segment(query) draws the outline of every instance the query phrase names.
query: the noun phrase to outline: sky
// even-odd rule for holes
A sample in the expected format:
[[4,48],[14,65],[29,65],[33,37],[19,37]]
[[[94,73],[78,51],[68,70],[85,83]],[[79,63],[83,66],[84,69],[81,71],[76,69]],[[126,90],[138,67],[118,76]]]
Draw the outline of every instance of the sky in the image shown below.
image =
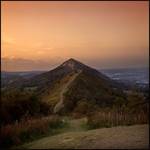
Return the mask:
[[88,1],[35,1],[1,1],[1,64],[2,70],[9,71],[45,70],[50,70],[66,60],[70,58],[76,59],[86,64],[99,69],[108,68],[147,67],[149,59],[149,3],[146,1],[141,2],[135,1],[124,1],[119,2],[103,1],[94,1],[96,2]]

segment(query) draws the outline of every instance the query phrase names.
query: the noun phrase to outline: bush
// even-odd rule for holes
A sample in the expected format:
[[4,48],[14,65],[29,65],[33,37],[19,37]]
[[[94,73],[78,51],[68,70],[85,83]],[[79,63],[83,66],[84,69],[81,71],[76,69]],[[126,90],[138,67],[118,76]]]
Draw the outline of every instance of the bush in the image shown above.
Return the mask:
[[29,119],[29,118],[18,123],[17,121],[16,123],[4,126],[1,127],[0,132],[0,146],[3,147],[8,147],[14,145],[22,144],[23,142],[31,140],[45,134],[49,133],[53,134],[54,131],[52,130],[61,127],[62,127],[63,123],[60,117],[56,116],[49,116],[51,117],[46,117],[34,119]]
[[149,122],[149,105],[147,100],[142,93],[138,93],[135,91],[130,91],[127,95],[126,103],[124,98],[118,97],[116,95],[115,101],[114,99],[114,104],[112,108],[101,108],[98,110],[88,115],[88,120],[87,124],[89,128],[90,128],[109,127],[121,125],[127,125],[140,124],[144,124]]
[[123,125],[127,125],[140,124],[144,124],[149,122],[148,118],[148,113],[146,113],[142,110],[138,111],[134,113],[130,112],[126,109],[125,110],[115,109],[110,109],[109,111],[107,110],[102,110],[98,112],[91,113],[88,117],[87,126],[88,124],[89,129],[91,129],[103,127],[109,127]]
[[49,105],[39,100],[37,96],[35,94],[26,92],[23,92],[19,90],[14,90],[12,91],[6,91],[3,93],[2,94],[1,106],[0,111],[1,124],[6,124],[14,122],[17,120],[19,121],[20,119],[28,114],[28,116],[44,115],[48,115],[50,113],[50,109]]
[[76,107],[74,111],[75,112],[82,113],[80,114],[85,114],[89,111],[90,107],[90,104],[86,101],[83,100],[82,102],[82,100],[78,102]]

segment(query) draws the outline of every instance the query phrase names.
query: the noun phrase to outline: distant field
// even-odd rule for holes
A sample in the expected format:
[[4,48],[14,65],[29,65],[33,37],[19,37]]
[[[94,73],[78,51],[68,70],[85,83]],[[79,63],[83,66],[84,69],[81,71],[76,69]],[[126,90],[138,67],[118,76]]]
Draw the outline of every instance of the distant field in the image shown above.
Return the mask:
[[99,71],[103,72],[106,75],[112,79],[123,82],[123,83],[128,84],[132,84],[132,85],[136,84],[136,85],[141,87],[141,86],[143,87],[148,86],[149,82],[149,68],[125,68],[123,69],[104,69]]

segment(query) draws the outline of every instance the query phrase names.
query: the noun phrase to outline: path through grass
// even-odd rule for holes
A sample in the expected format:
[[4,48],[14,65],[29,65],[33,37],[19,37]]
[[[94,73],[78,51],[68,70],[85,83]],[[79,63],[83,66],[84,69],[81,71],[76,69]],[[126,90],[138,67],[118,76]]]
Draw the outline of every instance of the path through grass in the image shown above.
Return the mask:
[[[30,149],[148,149],[149,143],[149,131],[148,133],[149,128],[148,125],[135,125],[131,126],[121,126],[109,128],[96,129],[94,130],[72,132],[68,132],[61,134],[49,137],[43,138],[39,140],[23,145],[23,148]],[[76,127],[79,125],[75,125],[78,121],[71,127],[75,126]]]

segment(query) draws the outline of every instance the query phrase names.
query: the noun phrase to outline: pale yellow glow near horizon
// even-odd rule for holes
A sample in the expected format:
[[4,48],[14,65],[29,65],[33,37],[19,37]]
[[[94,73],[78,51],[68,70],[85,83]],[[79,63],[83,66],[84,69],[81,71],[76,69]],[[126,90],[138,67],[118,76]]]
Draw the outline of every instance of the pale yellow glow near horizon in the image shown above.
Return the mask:
[[[120,63],[120,67],[129,66],[142,66],[147,65],[148,61],[149,39],[149,13],[148,2],[99,2],[84,2],[80,1],[78,2],[40,1],[32,2],[34,1],[2,1],[2,31],[1,35],[2,39],[1,52],[2,58],[10,60],[21,59],[40,61],[52,62],[53,65],[63,60],[63,61],[71,57],[79,60],[84,61],[90,65],[104,67],[114,67],[118,67]],[[18,70],[18,67],[8,67],[4,64],[3,66],[5,70]],[[46,64],[45,68],[50,68],[50,63]],[[31,62],[30,70],[35,69]],[[42,70],[42,68],[38,67],[36,69]],[[26,66],[25,70],[29,68]]]

